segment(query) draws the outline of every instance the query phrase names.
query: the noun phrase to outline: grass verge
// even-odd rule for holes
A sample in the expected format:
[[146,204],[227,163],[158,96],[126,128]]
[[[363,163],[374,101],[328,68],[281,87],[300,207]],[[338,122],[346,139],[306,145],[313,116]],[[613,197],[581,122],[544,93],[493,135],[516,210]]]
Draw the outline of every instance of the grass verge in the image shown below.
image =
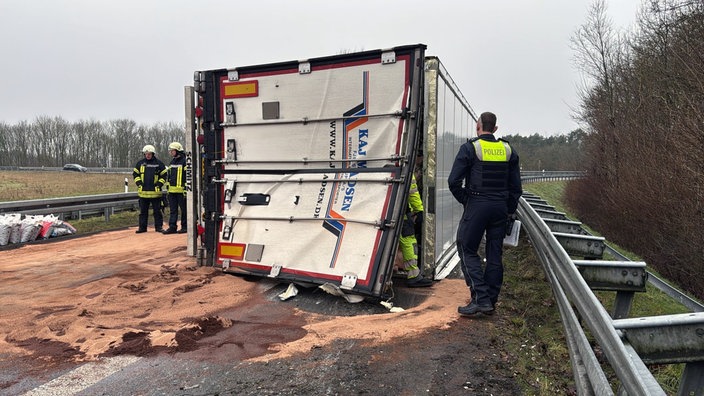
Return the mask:
[[502,312],[497,329],[505,344],[504,350],[511,351],[515,356],[510,357],[513,364],[514,374],[526,395],[568,395],[575,394],[574,383],[567,345],[558,310],[550,286],[527,238],[522,236],[517,247],[504,249],[504,281],[497,309]]
[[[130,175],[111,173],[85,173],[62,171],[0,171],[0,202],[92,195],[118,193],[125,192],[125,177],[128,182],[128,191],[133,192],[137,190]],[[81,234],[134,226],[138,225],[138,211],[126,211],[111,215],[109,221],[105,221],[104,216],[99,216],[67,221]]]

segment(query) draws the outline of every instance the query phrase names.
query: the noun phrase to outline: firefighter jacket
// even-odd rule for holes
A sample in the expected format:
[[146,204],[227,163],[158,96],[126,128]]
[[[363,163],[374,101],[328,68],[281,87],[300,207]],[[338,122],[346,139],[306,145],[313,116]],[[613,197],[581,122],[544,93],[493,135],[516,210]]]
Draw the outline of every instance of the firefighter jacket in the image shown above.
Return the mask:
[[186,175],[186,159],[183,152],[177,152],[176,157],[173,157],[169,166],[167,169],[167,180],[168,186],[167,188],[169,193],[185,193]]
[[161,190],[166,181],[166,167],[155,155],[148,161],[146,157],[139,161],[135,166],[133,170],[133,178],[138,188],[138,196],[141,198],[159,198],[162,194]]
[[489,202],[506,201],[508,214],[515,213],[522,190],[518,155],[508,142],[501,139],[496,139],[493,134],[484,134],[476,138],[471,139],[460,147],[448,179],[448,186],[455,199],[465,207],[470,199],[479,202]]

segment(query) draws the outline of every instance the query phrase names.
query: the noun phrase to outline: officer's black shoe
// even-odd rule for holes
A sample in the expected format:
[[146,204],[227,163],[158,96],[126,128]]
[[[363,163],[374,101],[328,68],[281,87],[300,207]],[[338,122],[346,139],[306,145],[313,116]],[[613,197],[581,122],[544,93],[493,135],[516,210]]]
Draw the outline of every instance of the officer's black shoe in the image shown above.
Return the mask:
[[187,230],[184,228],[182,228],[178,230],[177,233],[181,234],[183,233],[187,233]]
[[406,283],[407,287],[411,288],[428,287],[432,286],[433,282],[432,280],[424,278],[422,275],[420,275],[413,278],[409,278]]
[[458,307],[458,312],[460,315],[467,316],[474,315],[481,312],[487,315],[493,315],[494,307],[490,305],[480,305],[474,302],[472,302],[466,306]]
[[176,228],[171,228],[171,227],[163,231],[163,234],[175,234],[177,232]]
[[147,232],[147,230],[145,229],[139,229],[134,232],[137,233],[137,234]]

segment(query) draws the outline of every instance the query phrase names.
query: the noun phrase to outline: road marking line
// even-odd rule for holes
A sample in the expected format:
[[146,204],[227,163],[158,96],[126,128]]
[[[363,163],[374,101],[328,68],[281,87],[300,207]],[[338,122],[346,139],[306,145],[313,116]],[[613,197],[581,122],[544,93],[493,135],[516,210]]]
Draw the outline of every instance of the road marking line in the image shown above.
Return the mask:
[[102,359],[96,362],[87,363],[24,394],[26,396],[43,396],[68,395],[77,393],[97,383],[116,372],[141,359],[140,357],[134,356],[119,356],[115,357]]

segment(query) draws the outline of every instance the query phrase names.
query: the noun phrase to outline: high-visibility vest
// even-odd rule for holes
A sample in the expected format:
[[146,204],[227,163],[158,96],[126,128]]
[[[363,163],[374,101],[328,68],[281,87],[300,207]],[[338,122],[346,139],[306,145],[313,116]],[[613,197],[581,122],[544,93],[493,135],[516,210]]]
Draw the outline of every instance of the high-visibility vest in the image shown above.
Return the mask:
[[480,193],[487,192],[506,191],[508,187],[508,164],[512,151],[510,145],[506,142],[501,140],[493,141],[481,139],[477,139],[472,141],[478,161],[471,169],[469,184],[470,191]]

